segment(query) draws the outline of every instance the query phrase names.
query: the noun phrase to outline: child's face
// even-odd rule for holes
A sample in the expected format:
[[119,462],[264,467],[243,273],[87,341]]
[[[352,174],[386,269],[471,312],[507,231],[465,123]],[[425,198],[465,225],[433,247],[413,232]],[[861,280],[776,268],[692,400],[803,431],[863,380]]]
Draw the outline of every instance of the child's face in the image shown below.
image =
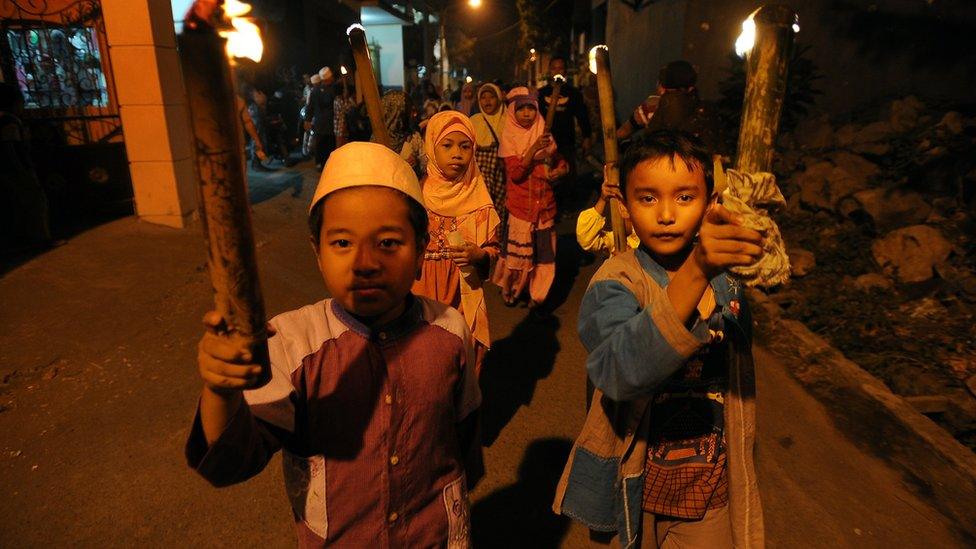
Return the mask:
[[455,131],[443,137],[434,147],[435,162],[448,180],[457,181],[465,172],[473,157],[473,143],[463,132]]
[[632,222],[634,229],[640,240],[658,259],[673,259],[690,250],[709,203],[704,173],[701,166],[695,165],[694,170],[689,170],[682,158],[675,157],[673,165],[669,158],[650,159],[639,163],[628,176],[625,195],[626,217]]
[[499,109],[499,99],[492,89],[487,89],[479,95],[479,102],[481,111],[488,115],[493,115]]
[[530,104],[523,105],[516,110],[515,116],[518,123],[524,128],[530,128],[535,120],[537,113],[537,108]]
[[379,325],[395,319],[404,311],[406,297],[423,262],[423,250],[418,249],[415,232],[408,217],[408,207],[403,196],[392,189],[368,186],[345,189],[328,196],[323,206],[323,219],[317,253],[319,266],[330,294],[348,311],[372,325]]

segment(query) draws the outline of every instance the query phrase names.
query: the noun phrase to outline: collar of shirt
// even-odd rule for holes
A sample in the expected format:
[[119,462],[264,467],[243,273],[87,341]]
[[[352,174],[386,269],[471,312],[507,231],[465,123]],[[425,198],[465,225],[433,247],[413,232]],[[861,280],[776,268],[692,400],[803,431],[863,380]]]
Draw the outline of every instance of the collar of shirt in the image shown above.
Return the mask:
[[423,306],[419,299],[410,294],[406,296],[407,305],[405,311],[397,318],[381,326],[368,326],[356,318],[352,314],[345,310],[337,300],[331,300],[332,311],[336,317],[352,331],[367,339],[384,343],[390,342],[408,334],[421,324],[423,317]]
[[[709,281],[715,296],[716,304],[721,307],[727,307],[735,297],[740,282],[727,273],[721,273]],[[670,280],[665,269],[656,262],[647,252],[642,245],[635,250],[635,254],[643,270],[662,288],[666,288]]]

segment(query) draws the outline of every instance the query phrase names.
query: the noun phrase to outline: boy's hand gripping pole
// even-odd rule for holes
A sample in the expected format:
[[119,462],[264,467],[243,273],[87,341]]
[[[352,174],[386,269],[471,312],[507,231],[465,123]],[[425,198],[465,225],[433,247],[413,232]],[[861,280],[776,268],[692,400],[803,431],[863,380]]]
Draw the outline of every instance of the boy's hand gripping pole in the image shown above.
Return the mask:
[[231,25],[217,2],[197,0],[188,13],[178,43],[194,139],[195,167],[199,178],[203,228],[208,247],[208,268],[215,295],[215,307],[226,323],[226,331],[238,333],[246,339],[255,363],[263,369],[255,387],[267,384],[271,375],[264,307],[259,281],[246,180],[242,125],[226,45],[228,41],[218,33]]

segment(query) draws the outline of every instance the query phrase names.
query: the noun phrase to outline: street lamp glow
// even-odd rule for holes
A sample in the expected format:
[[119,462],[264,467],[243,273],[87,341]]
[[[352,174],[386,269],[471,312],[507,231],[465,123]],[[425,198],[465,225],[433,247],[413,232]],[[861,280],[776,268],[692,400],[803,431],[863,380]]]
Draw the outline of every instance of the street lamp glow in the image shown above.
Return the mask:
[[608,45],[596,45],[590,49],[588,56],[589,65],[589,69],[592,74],[597,74],[597,64],[596,60],[597,50],[601,48],[608,51]]
[[340,71],[342,75],[347,75],[348,73],[348,72],[345,66],[343,65],[340,66]]
[[465,79],[465,82],[470,84],[471,83],[473,82],[473,78],[471,76],[467,76]]
[[798,33],[800,32],[799,19],[799,15],[795,13],[794,18],[794,22],[792,26],[794,33]]
[[477,8],[481,7],[483,1],[479,0],[468,0],[468,5],[473,8]]

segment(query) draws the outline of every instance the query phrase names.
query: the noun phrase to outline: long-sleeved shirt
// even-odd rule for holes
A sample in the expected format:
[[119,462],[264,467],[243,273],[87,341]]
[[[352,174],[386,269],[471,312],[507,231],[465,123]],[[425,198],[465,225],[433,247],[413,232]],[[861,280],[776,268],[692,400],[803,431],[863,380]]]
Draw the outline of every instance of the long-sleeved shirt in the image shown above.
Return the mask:
[[658,448],[652,436],[661,408],[654,405],[654,396],[662,393],[666,383],[721,333],[728,347],[721,360],[727,365],[728,387],[723,395],[722,422],[728,459],[727,463],[729,510],[733,542],[736,547],[763,547],[763,518],[754,462],[755,428],[755,381],[751,350],[751,320],[740,282],[724,273],[710,280],[714,304],[707,320],[698,317],[690,329],[679,318],[667,295],[668,274],[642,247],[613,256],[595,274],[583,298],[577,327],[582,343],[588,349],[587,371],[596,389],[584,426],[573,448],[556,491],[553,511],[572,517],[592,529],[618,533],[622,546],[631,546],[638,538],[645,484],[648,480],[648,450]]
[[464,433],[481,401],[473,366],[473,345],[463,317],[456,311],[426,298],[410,297],[411,303],[401,317],[382,327],[366,327],[330,299],[274,317],[271,323],[278,333],[268,341],[273,374],[268,385],[244,392],[245,402],[209,449],[197,416],[186,447],[188,464],[217,487],[246,480],[261,471],[276,451],[282,449],[285,485],[296,520],[300,546],[387,547],[451,546],[468,541],[469,529],[464,458],[478,443]]
[[[605,229],[606,219],[593,208],[589,208],[580,212],[577,220],[576,231],[577,240],[581,248],[591,252],[603,251],[616,252],[613,231]],[[640,242],[636,234],[632,230],[627,239],[628,246],[632,249],[637,248]]]
[[[537,161],[530,166],[523,165],[522,156],[510,156],[504,158],[507,179],[506,186],[506,207],[511,215],[534,224],[554,219],[556,215],[556,204],[552,181],[548,181],[546,164]],[[567,162],[556,152],[556,157],[549,170],[563,169]]]

